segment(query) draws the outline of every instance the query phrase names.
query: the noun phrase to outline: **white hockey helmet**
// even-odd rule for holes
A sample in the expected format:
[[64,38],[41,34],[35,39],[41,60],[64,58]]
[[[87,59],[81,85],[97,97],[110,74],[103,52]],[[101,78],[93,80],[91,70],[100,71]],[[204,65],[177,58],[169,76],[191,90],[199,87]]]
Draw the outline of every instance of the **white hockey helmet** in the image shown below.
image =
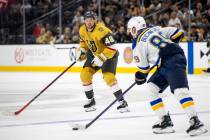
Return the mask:
[[131,33],[132,36],[135,37],[137,35],[138,31],[144,28],[146,28],[146,23],[143,17],[139,16],[134,16],[136,17],[132,17],[128,22],[127,27],[128,32]]

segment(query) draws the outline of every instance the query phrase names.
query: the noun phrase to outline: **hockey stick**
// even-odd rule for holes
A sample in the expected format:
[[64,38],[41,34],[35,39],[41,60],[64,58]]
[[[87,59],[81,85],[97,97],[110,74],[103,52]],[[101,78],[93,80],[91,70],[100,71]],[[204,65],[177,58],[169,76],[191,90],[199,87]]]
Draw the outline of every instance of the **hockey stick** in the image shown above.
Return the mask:
[[136,83],[135,81],[131,86],[130,86],[117,98],[109,105],[98,115],[91,121],[88,123],[84,125],[80,124],[73,124],[72,126],[72,130],[84,130],[91,126],[98,118],[102,115],[114,104],[128,92]]
[[19,110],[13,113],[16,115],[18,115],[24,110],[37,98],[47,89],[58,79],[69,69],[77,62],[75,61],[69,66],[59,75],[50,83],[41,91],[33,98]]
[[[98,115],[91,121],[88,123],[84,125],[80,124],[73,124],[72,126],[72,130],[84,130],[91,126],[98,118],[102,115],[114,104],[122,97],[137,83],[135,82],[127,88],[121,95],[117,98],[108,106]],[[154,65],[150,68],[150,71],[154,69],[153,68],[157,67],[158,66]]]

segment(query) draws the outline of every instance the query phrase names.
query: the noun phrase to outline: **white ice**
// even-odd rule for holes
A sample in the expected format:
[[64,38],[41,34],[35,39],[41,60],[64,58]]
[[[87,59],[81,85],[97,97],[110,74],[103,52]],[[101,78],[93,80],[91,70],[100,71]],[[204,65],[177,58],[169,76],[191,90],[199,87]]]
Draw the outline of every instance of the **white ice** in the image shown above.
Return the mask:
[[[92,120],[106,107],[114,100],[114,97],[102,78],[102,75],[99,73],[94,76],[94,82],[95,96],[97,104],[97,111],[86,113],[82,107],[86,100],[81,84],[78,73],[66,73],[51,86],[42,94],[27,108],[20,114],[17,116],[7,114],[12,113],[18,110],[35,96],[53,80],[59,73],[28,73],[0,72],[0,140],[160,140],[165,139],[176,140],[180,139],[199,140],[210,140],[210,132],[197,137],[191,137],[187,135],[186,130],[189,126],[189,119],[183,111],[178,102],[168,89],[166,91],[162,96],[166,106],[171,115],[176,133],[172,134],[153,134],[151,127],[157,120],[157,118],[151,110],[147,98],[147,90],[144,85],[133,87],[125,96],[125,98],[128,102],[131,112],[127,113],[119,113],[116,109],[117,103],[112,107],[87,129],[82,131],[72,131],[71,125],[77,123],[84,125],[88,123]],[[196,109],[200,118],[204,123],[206,128],[210,131],[210,75],[189,75],[190,92],[196,104]],[[123,90],[127,89],[134,81],[133,74],[117,74],[118,81]]]

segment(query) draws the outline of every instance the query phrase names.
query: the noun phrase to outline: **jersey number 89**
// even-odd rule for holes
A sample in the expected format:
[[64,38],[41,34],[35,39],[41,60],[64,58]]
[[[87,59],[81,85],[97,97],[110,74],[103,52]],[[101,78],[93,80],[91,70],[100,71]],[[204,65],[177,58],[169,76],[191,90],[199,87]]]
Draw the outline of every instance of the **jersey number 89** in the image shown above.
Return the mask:
[[161,37],[154,35],[156,36],[152,36],[150,40],[150,43],[154,46],[158,48],[164,48],[167,44]]

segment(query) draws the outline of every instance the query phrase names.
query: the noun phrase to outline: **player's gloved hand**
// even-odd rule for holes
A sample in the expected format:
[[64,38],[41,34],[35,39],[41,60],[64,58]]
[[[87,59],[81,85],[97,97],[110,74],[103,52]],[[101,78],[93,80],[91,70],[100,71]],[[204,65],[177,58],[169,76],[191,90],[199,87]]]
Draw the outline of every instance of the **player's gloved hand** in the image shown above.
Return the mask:
[[103,64],[107,59],[107,57],[102,53],[97,55],[96,55],[92,62],[92,66],[94,67],[98,66],[96,67],[101,67]]
[[146,81],[147,75],[149,74],[145,74],[139,71],[138,70],[135,74],[135,80],[137,85],[141,85],[145,83]]
[[86,59],[86,50],[83,48],[79,47],[76,51],[76,60],[78,61],[82,61]]
[[97,56],[95,56],[95,57],[92,61],[92,66],[95,67],[101,67],[103,65],[104,61]]

